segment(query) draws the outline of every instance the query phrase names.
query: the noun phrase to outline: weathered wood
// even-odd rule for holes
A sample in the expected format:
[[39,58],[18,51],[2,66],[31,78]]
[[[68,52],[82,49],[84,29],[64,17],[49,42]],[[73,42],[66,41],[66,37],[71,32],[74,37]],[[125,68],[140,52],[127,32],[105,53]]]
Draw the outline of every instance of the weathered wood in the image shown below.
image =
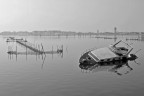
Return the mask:
[[31,45],[27,44],[27,42],[22,42],[18,40],[16,42],[26,47],[35,52],[43,54],[41,53],[44,53],[44,51],[38,50],[39,49],[32,47],[34,46],[29,46]]

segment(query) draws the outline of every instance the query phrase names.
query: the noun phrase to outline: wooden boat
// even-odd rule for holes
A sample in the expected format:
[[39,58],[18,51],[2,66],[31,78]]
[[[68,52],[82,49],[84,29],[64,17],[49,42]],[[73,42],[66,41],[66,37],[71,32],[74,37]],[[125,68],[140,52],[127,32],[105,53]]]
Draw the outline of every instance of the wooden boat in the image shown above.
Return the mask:
[[[96,49],[94,49],[84,53],[81,57],[79,61],[81,63],[87,63],[92,64],[106,62],[111,62],[119,60],[126,60],[132,58],[134,58],[130,56],[135,56],[135,58],[137,57],[133,54],[130,54],[130,53],[133,49],[130,45],[126,43],[121,40],[120,41],[114,44],[107,47]],[[119,42],[120,44],[121,42],[128,46],[129,48],[124,47],[122,46],[118,46]]]

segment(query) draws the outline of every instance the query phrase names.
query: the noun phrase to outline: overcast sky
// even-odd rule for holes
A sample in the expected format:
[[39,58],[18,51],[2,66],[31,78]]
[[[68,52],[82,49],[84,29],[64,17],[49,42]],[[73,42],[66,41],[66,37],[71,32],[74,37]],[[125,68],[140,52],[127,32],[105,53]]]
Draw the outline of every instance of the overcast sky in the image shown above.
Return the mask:
[[99,28],[99,31],[113,31],[114,27],[117,27],[118,31],[144,31],[144,0],[0,0],[0,31],[23,31],[44,30],[56,30],[71,31],[92,32],[96,32]]

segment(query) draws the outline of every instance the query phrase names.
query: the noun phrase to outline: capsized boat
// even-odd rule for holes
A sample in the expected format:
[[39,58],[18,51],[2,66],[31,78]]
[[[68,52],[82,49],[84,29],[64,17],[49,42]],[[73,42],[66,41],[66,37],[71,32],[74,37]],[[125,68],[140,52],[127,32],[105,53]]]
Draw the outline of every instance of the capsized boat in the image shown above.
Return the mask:
[[[131,54],[129,53],[133,50],[132,46],[129,46],[131,45],[121,40],[120,41],[114,44],[107,47],[96,49],[91,50],[86,52],[80,57],[79,62],[82,63],[94,64],[96,63],[111,62],[121,60],[125,60],[135,58],[136,60],[137,56],[133,54]],[[120,43],[124,43],[127,47],[121,46],[119,46]]]

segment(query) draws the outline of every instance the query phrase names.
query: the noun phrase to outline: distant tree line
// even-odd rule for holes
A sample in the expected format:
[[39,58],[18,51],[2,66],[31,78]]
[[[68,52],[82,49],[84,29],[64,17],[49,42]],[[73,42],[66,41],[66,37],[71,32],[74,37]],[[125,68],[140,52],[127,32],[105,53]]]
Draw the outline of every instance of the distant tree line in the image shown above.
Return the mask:
[[7,31],[1,32],[0,35],[14,35],[27,36],[31,36],[29,35],[36,36],[66,36],[81,35],[137,35],[144,34],[144,32],[115,32],[117,33],[111,32],[78,32],[66,31],[52,30],[50,31],[31,31],[33,32],[23,31],[13,32]]

